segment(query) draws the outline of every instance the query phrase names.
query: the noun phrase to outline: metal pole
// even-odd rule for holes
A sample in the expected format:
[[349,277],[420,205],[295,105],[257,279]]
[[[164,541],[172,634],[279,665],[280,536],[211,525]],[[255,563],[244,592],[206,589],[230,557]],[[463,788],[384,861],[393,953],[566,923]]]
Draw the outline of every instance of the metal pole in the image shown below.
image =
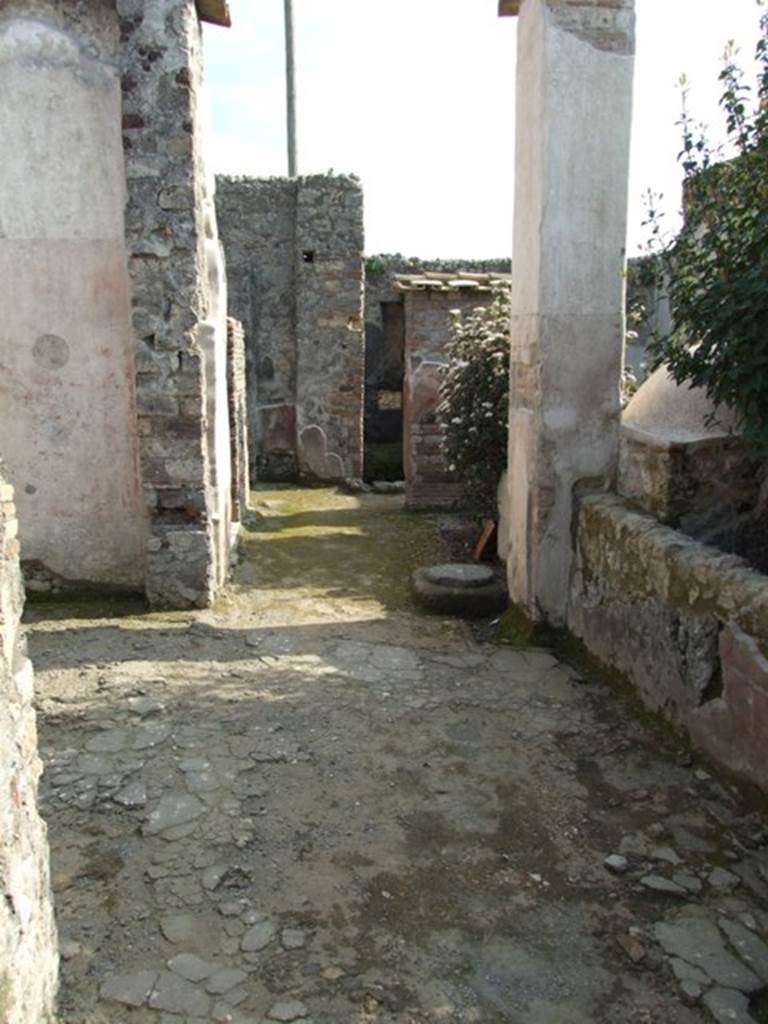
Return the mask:
[[293,16],[293,0],[284,0],[285,24],[286,80],[287,124],[288,172],[289,177],[297,177],[296,131],[296,103]]

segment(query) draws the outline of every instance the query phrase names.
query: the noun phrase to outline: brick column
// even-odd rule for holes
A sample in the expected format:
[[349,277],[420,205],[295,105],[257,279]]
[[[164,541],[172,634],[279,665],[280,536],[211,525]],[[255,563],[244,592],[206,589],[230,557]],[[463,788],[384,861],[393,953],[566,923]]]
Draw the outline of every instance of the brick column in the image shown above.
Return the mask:
[[573,553],[572,536],[575,502],[581,494],[608,488],[614,476],[618,445],[620,372],[622,363],[624,274],[628,169],[634,46],[634,0],[501,0],[501,13],[519,14],[516,117],[516,160],[512,303],[509,486],[510,525],[507,560],[511,598],[532,617],[564,622]]

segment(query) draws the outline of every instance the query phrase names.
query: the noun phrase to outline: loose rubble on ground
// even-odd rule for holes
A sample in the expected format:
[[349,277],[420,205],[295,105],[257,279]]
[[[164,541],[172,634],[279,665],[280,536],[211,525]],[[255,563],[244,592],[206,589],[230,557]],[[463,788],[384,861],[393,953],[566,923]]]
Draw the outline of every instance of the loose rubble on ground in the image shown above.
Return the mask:
[[41,808],[48,822],[62,957],[61,1024],[264,1024],[270,1022],[413,1024],[455,1021],[482,1024],[768,1022],[768,832],[759,808],[644,716],[630,696],[546,650],[496,647],[462,621],[418,612],[408,594],[413,569],[444,560],[434,517],[403,515],[398,495],[346,495],[316,490],[260,492],[231,590],[215,609],[197,613],[107,615],[90,607],[37,606],[31,610],[30,644],[37,670],[44,777]]

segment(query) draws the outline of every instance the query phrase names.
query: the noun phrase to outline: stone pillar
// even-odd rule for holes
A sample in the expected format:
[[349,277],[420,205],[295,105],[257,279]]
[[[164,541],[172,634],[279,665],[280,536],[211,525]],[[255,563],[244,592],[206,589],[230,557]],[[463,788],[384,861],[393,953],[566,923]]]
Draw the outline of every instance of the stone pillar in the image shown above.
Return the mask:
[[330,481],[363,476],[363,422],[364,376],[363,192],[358,180],[350,176],[311,176],[298,179],[295,237],[296,355],[296,415],[299,473],[306,478]]
[[512,291],[508,574],[511,599],[532,618],[564,623],[573,551],[574,506],[580,495],[609,487],[615,474],[620,413],[619,390],[623,343],[625,238],[634,41],[634,0],[501,0],[500,14],[520,14],[518,29],[515,208]]
[[[187,607],[209,604],[222,575],[221,538],[225,524],[219,499],[229,493],[229,479],[218,488],[215,453],[229,446],[217,440],[217,423],[227,422],[226,390],[216,369],[218,349],[226,348],[226,333],[210,250],[214,243],[212,195],[206,185],[199,107],[202,69],[201,32],[194,0],[116,0],[121,32],[123,142],[127,182],[126,237],[132,292],[132,317],[136,357],[136,393],[144,499],[150,520],[146,552],[146,590],[154,606]],[[211,319],[218,318],[222,330],[217,332]]]
[[13,488],[0,477],[0,892],[4,896],[0,901],[0,1020],[5,1024],[44,1024],[53,1020],[58,964],[57,947],[49,882],[49,858],[46,828],[37,811],[37,788],[41,765],[38,755],[35,715],[33,706],[34,684],[31,664],[26,656],[25,644],[19,625],[23,601]]

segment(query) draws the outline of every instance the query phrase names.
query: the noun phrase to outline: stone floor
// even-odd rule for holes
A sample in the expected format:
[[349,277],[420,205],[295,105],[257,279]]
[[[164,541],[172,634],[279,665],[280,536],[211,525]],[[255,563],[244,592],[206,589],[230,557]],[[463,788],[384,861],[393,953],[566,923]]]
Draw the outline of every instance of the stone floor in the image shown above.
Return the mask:
[[402,513],[399,498],[314,492],[259,492],[233,585],[214,611],[150,616],[128,608],[113,616],[89,606],[32,609],[30,644],[37,671],[44,777],[42,805],[49,829],[62,956],[61,1024],[185,1024],[189,1022],[356,1024],[653,1022],[768,1021],[762,988],[768,981],[768,834],[758,813],[610,686],[540,649],[520,651],[492,646],[462,623],[419,614],[411,605],[406,581],[413,566],[441,559],[435,518]]

